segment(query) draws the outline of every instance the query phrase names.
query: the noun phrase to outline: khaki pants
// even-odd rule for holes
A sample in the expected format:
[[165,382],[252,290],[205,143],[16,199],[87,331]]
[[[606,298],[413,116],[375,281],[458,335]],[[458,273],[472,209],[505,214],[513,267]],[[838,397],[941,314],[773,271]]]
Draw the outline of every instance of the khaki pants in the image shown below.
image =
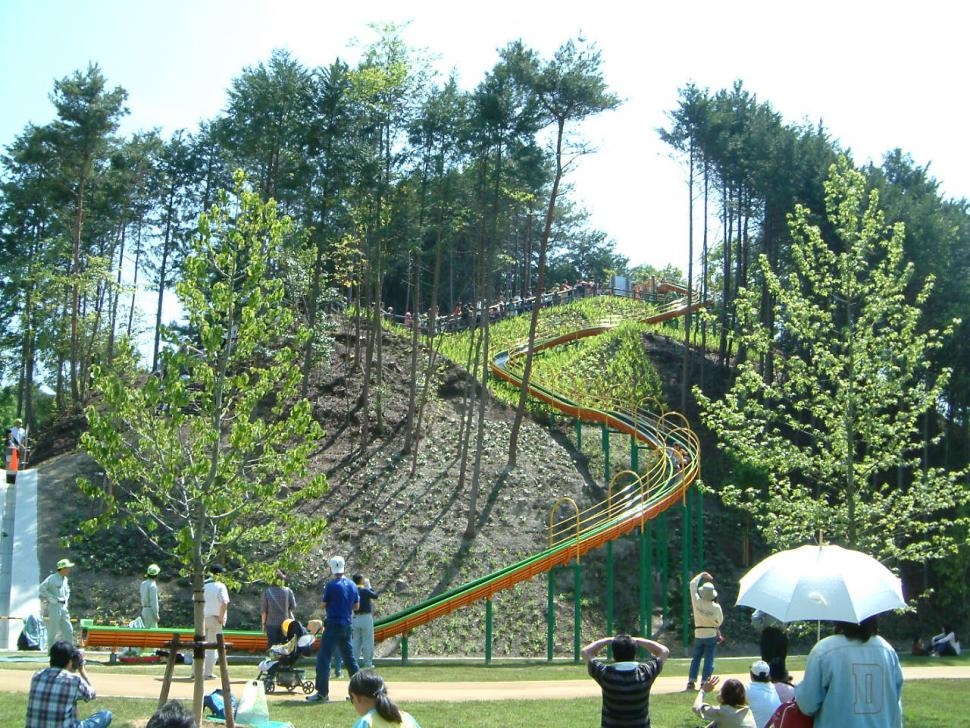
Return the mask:
[[[217,634],[223,633],[223,624],[218,616],[211,615],[205,617],[204,621],[205,629],[205,638],[206,642],[215,642]],[[214,648],[205,652],[203,675],[206,677],[214,675],[214,668],[217,657],[217,652]]]

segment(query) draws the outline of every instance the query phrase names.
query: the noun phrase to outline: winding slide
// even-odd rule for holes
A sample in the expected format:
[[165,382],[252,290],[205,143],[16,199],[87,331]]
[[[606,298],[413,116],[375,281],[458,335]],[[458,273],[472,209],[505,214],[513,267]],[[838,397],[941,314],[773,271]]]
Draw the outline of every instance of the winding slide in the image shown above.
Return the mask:
[[[612,483],[606,500],[550,524],[548,547],[526,559],[432,597],[416,605],[378,620],[375,624],[375,641],[407,635],[414,629],[461,608],[576,559],[588,552],[641,526],[678,502],[700,473],[699,441],[682,414],[674,412],[662,414],[639,406],[634,412],[607,401],[584,405],[582,394],[555,392],[530,378],[529,394],[566,415],[586,422],[602,424],[617,432],[634,436],[640,446],[652,452],[644,471],[636,476],[629,472],[628,482],[614,493]],[[161,647],[177,632],[189,641],[193,630],[137,630],[92,625],[88,630],[88,646]],[[522,346],[497,354],[489,365],[493,374],[515,386],[521,386],[521,366],[528,350]],[[534,350],[538,352],[603,333],[621,322],[613,320],[535,343]],[[226,638],[236,650],[266,650],[266,639],[261,632],[227,631]],[[688,305],[682,300],[640,320],[646,323],[659,323],[688,314]],[[690,305],[692,312],[704,307],[705,302]],[[670,286],[670,292],[685,294],[686,290]]]

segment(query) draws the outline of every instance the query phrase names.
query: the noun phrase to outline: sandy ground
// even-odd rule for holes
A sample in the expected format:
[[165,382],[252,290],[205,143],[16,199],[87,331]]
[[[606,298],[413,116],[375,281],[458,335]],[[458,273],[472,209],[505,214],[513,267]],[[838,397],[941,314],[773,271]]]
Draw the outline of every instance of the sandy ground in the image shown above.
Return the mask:
[[[591,680],[554,680],[547,681],[469,682],[421,682],[397,681],[390,684],[389,688],[395,699],[405,703],[415,701],[448,701],[455,702],[481,700],[524,699],[556,699],[600,696],[599,687]],[[92,675],[96,691],[100,696],[158,698],[161,686],[161,677],[112,673]],[[943,667],[937,666],[903,668],[906,680],[929,679],[970,679],[970,666]],[[24,670],[0,670],[0,691],[28,692],[32,672]],[[661,677],[653,685],[652,694],[684,691],[686,681],[684,677]],[[175,678],[170,693],[171,698],[192,699],[192,683],[190,678]],[[331,680],[330,691],[334,698],[343,698],[346,694],[346,680]],[[278,693],[267,696],[273,701],[302,701],[304,697],[301,691],[292,694]],[[242,691],[244,679],[234,676],[232,680],[233,691]],[[747,682],[747,674],[723,674],[722,679],[734,677]],[[206,683],[207,693],[219,686],[219,681],[211,680]],[[794,673],[796,681],[801,679],[801,673]],[[306,674],[312,680],[312,667]],[[251,667],[247,672],[255,673]]]

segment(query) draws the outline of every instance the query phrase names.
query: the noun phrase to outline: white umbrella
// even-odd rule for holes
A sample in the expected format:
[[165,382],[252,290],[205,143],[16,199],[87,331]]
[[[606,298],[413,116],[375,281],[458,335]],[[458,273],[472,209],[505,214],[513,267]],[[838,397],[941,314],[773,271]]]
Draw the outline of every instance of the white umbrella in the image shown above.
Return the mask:
[[784,622],[804,620],[825,620],[857,623],[874,614],[907,606],[903,598],[900,579],[871,556],[834,545],[808,545],[774,554],[757,564],[741,579],[737,605],[752,607],[767,613]]

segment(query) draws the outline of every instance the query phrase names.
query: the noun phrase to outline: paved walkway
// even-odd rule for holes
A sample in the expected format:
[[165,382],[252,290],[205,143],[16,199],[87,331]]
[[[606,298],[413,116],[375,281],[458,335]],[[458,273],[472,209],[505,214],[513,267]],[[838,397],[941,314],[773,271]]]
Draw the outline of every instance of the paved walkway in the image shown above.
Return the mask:
[[[575,680],[477,682],[426,682],[394,681],[388,686],[394,698],[406,704],[415,701],[448,701],[455,702],[480,700],[529,699],[556,699],[600,696],[599,688],[591,679]],[[121,673],[96,673],[91,676],[98,694],[103,697],[125,697],[158,698],[162,677],[147,675],[128,675]],[[970,666],[928,666],[904,668],[905,680],[932,679],[970,679]],[[32,671],[0,669],[0,691],[28,692]],[[686,677],[666,677],[660,676],[651,691],[655,694],[683,692],[686,682]],[[192,678],[180,677],[174,680],[170,694],[173,698],[192,699]],[[268,696],[272,701],[304,700],[302,691],[291,694],[284,692]],[[342,698],[346,693],[346,680],[331,680],[331,695]],[[233,677],[233,691],[241,692],[245,679]],[[747,682],[747,674],[723,674],[722,678],[734,677]],[[219,686],[218,680],[207,681],[207,693]],[[255,676],[255,668],[248,668],[246,674]],[[796,680],[801,679],[801,673],[794,673]],[[312,679],[312,667],[306,673]]]

